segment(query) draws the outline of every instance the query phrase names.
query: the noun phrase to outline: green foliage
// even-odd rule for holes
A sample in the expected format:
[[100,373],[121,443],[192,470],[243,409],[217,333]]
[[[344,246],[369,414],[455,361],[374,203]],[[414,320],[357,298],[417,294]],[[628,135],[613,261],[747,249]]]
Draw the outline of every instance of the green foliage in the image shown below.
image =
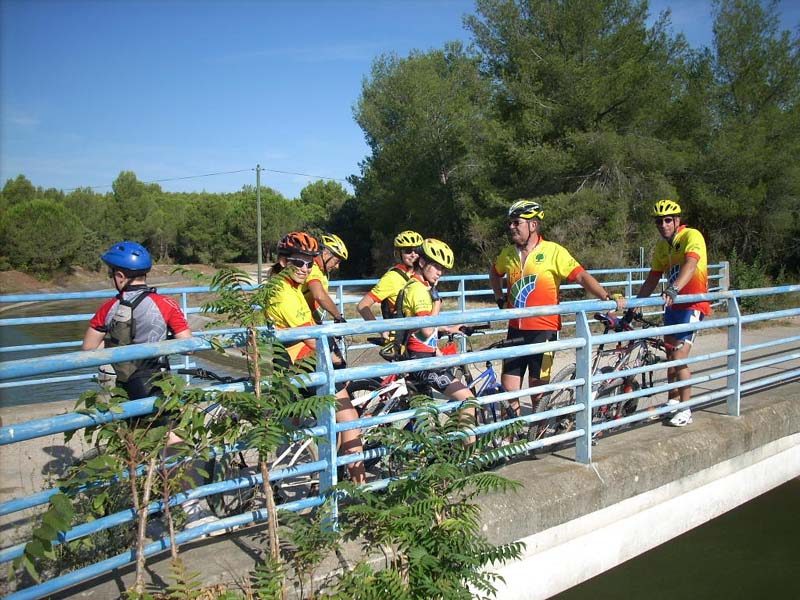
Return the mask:
[[167,586],[167,598],[170,600],[196,600],[206,595],[202,589],[202,584],[200,578],[200,574],[196,572],[192,573],[187,572],[183,559],[179,558],[171,562],[170,571],[173,583]]
[[[343,529],[348,536],[362,540],[364,555],[383,554],[385,561],[382,569],[376,569],[364,561],[338,581],[331,598],[352,598],[466,599],[476,597],[494,596],[498,575],[483,569],[519,557],[525,544],[515,543],[494,547],[480,533],[480,513],[474,498],[487,493],[509,493],[519,488],[519,484],[485,470],[487,466],[517,450],[516,446],[494,449],[488,436],[481,437],[473,444],[464,444],[475,424],[465,411],[442,420],[430,398],[415,398],[417,410],[414,431],[391,428],[380,428],[391,453],[389,459],[397,470],[396,477],[382,494],[373,494],[342,485],[356,501],[342,508]],[[513,435],[521,425],[515,424],[497,432],[498,436]],[[474,408],[477,404],[465,402],[464,409]]]
[[61,203],[52,200],[36,199],[21,202],[12,206],[3,220],[3,243],[1,254],[8,256],[11,264],[15,268],[39,274],[51,273],[57,269],[71,265],[78,254],[84,234],[84,228],[75,216],[70,213]]

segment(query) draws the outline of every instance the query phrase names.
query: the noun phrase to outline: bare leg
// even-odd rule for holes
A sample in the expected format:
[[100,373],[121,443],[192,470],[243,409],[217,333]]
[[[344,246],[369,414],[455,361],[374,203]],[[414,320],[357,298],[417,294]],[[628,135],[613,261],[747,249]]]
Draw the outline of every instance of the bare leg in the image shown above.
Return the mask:
[[[681,360],[687,358],[691,350],[692,344],[685,341],[677,340],[671,336],[665,336],[665,342],[674,346],[675,349],[669,352],[668,360]],[[687,364],[675,367],[669,367],[667,374],[668,380],[670,383],[678,381],[685,381],[691,378],[691,372]],[[669,391],[669,399],[679,399],[682,403],[691,399],[691,386],[680,387]]]
[[[452,383],[444,390],[444,394],[455,401],[465,401],[474,397],[474,393],[460,382],[457,381]],[[465,421],[468,419],[471,424],[475,424],[475,410],[472,406],[461,410],[457,413],[460,421]],[[471,445],[475,443],[476,439],[474,435],[469,435],[464,441],[465,445]]]
[[[358,419],[358,413],[352,405],[346,390],[342,390],[336,394],[338,402],[336,417],[336,421],[340,423],[354,421]],[[341,449],[344,454],[353,454],[363,452],[363,447],[360,435],[361,431],[356,429],[341,432],[340,437],[340,441]],[[362,461],[348,465],[348,470],[352,482],[356,485],[362,485],[366,481],[364,464]]]

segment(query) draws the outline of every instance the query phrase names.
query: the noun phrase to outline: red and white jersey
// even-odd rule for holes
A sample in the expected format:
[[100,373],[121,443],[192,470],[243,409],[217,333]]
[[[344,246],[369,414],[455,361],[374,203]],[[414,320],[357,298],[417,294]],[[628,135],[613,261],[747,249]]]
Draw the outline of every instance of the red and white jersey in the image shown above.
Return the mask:
[[[135,332],[134,344],[165,341],[170,333],[174,335],[190,329],[182,310],[175,300],[170,297],[151,292],[134,310],[133,317],[136,325]],[[104,303],[90,321],[89,325],[94,329],[103,333],[107,332],[115,313],[119,300],[118,295]],[[150,288],[144,285],[139,285],[128,288],[124,293],[124,299],[128,302],[132,302],[142,293]]]

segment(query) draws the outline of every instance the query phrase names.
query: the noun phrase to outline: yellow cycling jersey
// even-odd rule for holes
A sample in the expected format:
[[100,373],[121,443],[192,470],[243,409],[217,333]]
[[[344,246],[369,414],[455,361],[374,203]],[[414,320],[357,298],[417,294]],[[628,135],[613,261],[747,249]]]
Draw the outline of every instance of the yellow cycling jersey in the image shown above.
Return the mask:
[[[675,234],[671,243],[662,238],[656,243],[651,270],[659,275],[665,274],[670,285],[675,281],[687,257],[694,257],[697,261],[697,267],[690,281],[680,290],[680,294],[703,294],[708,292],[708,276],[707,253],[705,241],[702,235],[698,230],[682,225]],[[675,304],[673,308],[678,309],[699,310],[705,315],[710,314],[710,303],[706,301],[689,303]]]
[[[558,304],[560,283],[565,279],[572,282],[584,269],[565,248],[556,243],[542,239],[528,254],[524,265],[521,264],[521,255],[518,249],[512,245],[506,246],[501,252],[492,267],[496,275],[507,277],[508,295],[507,308],[519,308]],[[560,315],[510,319],[509,326],[521,330],[535,330],[556,331],[561,329]]]
[[[388,311],[393,313],[395,306],[396,298],[401,289],[405,286],[411,276],[412,268],[406,267],[406,265],[400,263],[395,265],[384,274],[368,293],[368,294],[375,302],[380,303],[386,302]],[[383,317],[387,317],[386,313]]]
[[[415,274],[405,288],[402,305],[403,317],[420,316],[429,316],[433,309],[433,302],[430,291],[430,285],[419,276]],[[438,342],[438,328],[434,328],[432,335],[425,337],[421,335],[421,330],[414,330],[410,332],[407,343],[408,351],[435,353]]]
[[[268,301],[266,309],[266,315],[274,324],[276,328],[287,328],[307,326],[314,324],[310,309],[300,289],[300,285],[292,280],[289,275],[289,268],[271,277],[267,285],[273,286]],[[314,351],[305,342],[298,342],[286,348],[292,362],[297,362]]]
[[328,277],[323,271],[318,263],[319,257],[316,257],[308,275],[305,281],[301,286],[301,290],[306,300],[315,322],[321,323],[326,312],[315,300],[309,288],[309,282],[318,281],[322,286],[327,294],[329,287],[329,281]]

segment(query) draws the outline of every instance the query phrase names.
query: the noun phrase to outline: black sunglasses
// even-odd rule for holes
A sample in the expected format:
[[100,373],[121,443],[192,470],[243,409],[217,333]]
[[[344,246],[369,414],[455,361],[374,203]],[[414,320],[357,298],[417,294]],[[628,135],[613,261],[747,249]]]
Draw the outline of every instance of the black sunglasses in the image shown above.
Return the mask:
[[309,268],[313,265],[313,260],[306,260],[299,258],[291,257],[287,259],[287,263],[298,268]]
[[656,224],[666,223],[668,224],[673,222],[674,218],[670,216],[666,217],[657,217],[654,219]]
[[509,226],[517,228],[521,227],[523,224],[528,222],[528,220],[520,219],[516,219],[508,221],[508,226]]
[[411,254],[419,254],[419,249],[416,247],[410,247],[408,248],[403,248],[401,249],[401,253],[406,255]]

